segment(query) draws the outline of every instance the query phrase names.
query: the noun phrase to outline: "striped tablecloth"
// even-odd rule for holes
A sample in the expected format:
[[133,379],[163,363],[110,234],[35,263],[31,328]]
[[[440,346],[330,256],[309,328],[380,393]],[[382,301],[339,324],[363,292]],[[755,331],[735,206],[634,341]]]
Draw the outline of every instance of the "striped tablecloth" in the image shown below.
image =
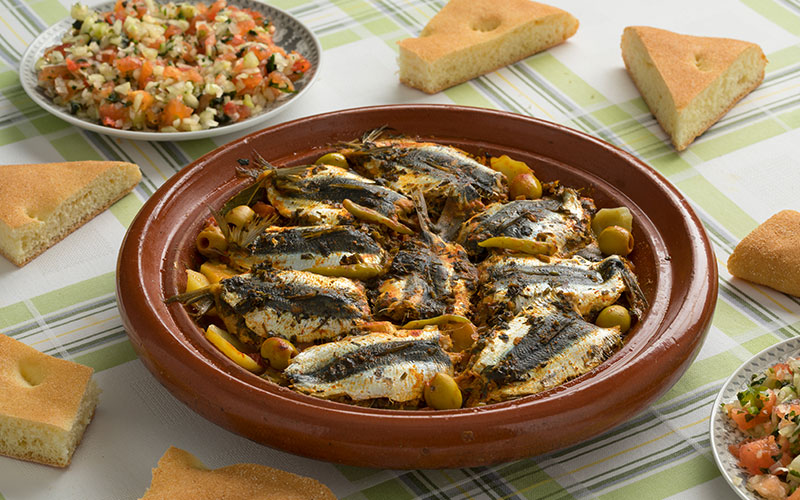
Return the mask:
[[[157,461],[170,444],[189,450],[212,468],[243,461],[271,465],[321,480],[343,499],[459,498],[736,498],[715,467],[709,445],[709,417],[713,401],[724,379],[755,352],[800,332],[800,303],[797,299],[732,278],[723,266],[735,244],[755,226],[782,208],[800,209],[798,144],[800,140],[800,0],[673,0],[668,2],[568,0],[552,2],[574,14],[582,22],[578,33],[565,44],[432,97],[397,83],[396,41],[418,33],[444,0],[274,0],[274,4],[298,17],[318,35],[324,48],[320,79],[301,101],[266,125],[335,109],[389,103],[451,103],[507,110],[557,122],[604,139],[640,157],[671,180],[691,202],[704,223],[720,264],[720,292],[713,325],[702,351],[681,380],[653,406],[616,429],[580,445],[542,456],[490,467],[432,471],[385,471],[333,465],[269,449],[227,432],[193,413],[164,390],[136,358],[121,324],[114,293],[116,254],[127,227],[141,205],[165,180],[194,159],[237,136],[173,143],[133,142],[85,132],[43,112],[23,93],[18,80],[18,61],[27,44],[47,26],[67,16],[70,0],[0,0],[0,162],[27,163],[106,158],[136,162],[143,168],[144,180],[130,195],[21,270],[0,258],[0,331],[50,354],[90,365],[104,391],[97,414],[68,470],[59,470],[0,457],[0,499],[133,499],[143,495]],[[689,34],[737,38],[759,43],[769,59],[765,82],[681,155],[670,146],[624,71],[618,43],[625,25],[649,25]]]

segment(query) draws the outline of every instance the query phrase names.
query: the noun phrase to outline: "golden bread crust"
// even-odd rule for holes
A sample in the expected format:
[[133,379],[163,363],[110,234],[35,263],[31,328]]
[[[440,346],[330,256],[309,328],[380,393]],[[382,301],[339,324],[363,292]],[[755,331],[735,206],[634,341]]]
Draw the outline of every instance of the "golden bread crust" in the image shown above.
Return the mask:
[[186,451],[171,446],[158,462],[158,467],[154,469],[151,486],[140,500],[222,500],[226,499],[273,500],[335,500],[333,493],[321,483],[313,479],[257,464],[237,464],[213,470],[207,470],[198,459]]
[[732,275],[758,284],[765,285],[782,292],[800,297],[800,212],[792,210],[784,210],[772,216],[750,233],[738,244],[728,260],[727,265],[729,271]]

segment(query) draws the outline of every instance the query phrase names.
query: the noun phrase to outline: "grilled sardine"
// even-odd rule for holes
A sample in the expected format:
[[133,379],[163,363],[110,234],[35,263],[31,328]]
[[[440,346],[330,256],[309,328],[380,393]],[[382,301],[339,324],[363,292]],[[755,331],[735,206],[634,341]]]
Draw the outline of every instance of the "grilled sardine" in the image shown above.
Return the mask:
[[499,326],[490,332],[485,339],[480,340],[482,347],[469,370],[478,378],[477,386],[470,404],[498,401],[545,391],[588,372],[603,362],[622,345],[622,339],[617,327],[605,329],[585,321],[568,303],[532,304],[507,323]]
[[385,253],[381,246],[369,235],[353,226],[318,225],[318,226],[284,227],[271,227],[264,230],[245,248],[236,248],[229,251],[228,255],[232,263],[240,268],[250,269],[256,265],[264,263],[276,269],[304,270],[324,275],[364,279],[375,277],[383,272]]
[[472,217],[463,224],[455,240],[463,246],[471,256],[481,256],[485,250],[479,244],[491,238],[504,237],[545,242],[553,246],[555,256],[567,256],[592,241],[590,224],[595,205],[589,200],[580,197],[575,190],[562,187],[555,196],[534,200],[520,200],[490,205],[481,213]]
[[375,333],[347,338],[308,348],[295,357],[284,373],[289,380],[292,387],[307,394],[327,399],[345,396],[357,401],[384,397],[395,402],[404,402],[421,398],[425,384],[438,372],[452,374],[452,364],[449,357],[439,344],[440,333],[436,327],[429,327],[423,330],[411,330],[392,333]]
[[355,216],[342,204],[346,199],[396,222],[406,217],[414,209],[411,200],[400,194],[346,169],[329,165],[310,165],[287,168],[276,168],[270,182],[266,187],[269,200],[282,216],[289,218],[299,224],[338,224],[353,221]]
[[477,270],[469,261],[466,253],[460,245],[446,241],[431,231],[424,199],[418,192],[416,202],[421,231],[418,238],[406,241],[395,255],[387,275],[378,288],[378,294],[373,303],[373,310],[376,316],[385,316],[401,324],[410,321],[448,314],[453,315],[467,316],[471,309],[470,301],[477,279]]
[[633,316],[641,317],[646,306],[646,300],[638,285],[636,278],[625,260],[616,255],[610,256],[599,262],[592,262],[577,256],[568,259],[550,258],[541,259],[535,256],[500,254],[494,254],[479,265],[481,293],[477,308],[482,314],[484,320],[517,314],[533,302],[550,302],[561,300],[568,302],[579,314],[588,319],[603,308],[613,304],[625,293]]
[[266,337],[279,336],[295,342],[309,342],[332,339],[351,333],[370,321],[371,317],[366,295],[363,286],[349,279],[328,277],[304,271],[263,269],[257,266],[252,273],[235,276],[221,281],[215,291],[217,313],[224,321],[228,331],[235,334],[244,342],[255,346]]
[[504,175],[471,158],[464,152],[453,147],[427,142],[418,142],[408,139],[374,140],[374,134],[340,151],[363,175],[383,182],[388,187],[409,197],[421,190],[431,204],[440,209],[448,198],[455,198],[462,206],[482,199],[491,202],[505,199],[507,190]]

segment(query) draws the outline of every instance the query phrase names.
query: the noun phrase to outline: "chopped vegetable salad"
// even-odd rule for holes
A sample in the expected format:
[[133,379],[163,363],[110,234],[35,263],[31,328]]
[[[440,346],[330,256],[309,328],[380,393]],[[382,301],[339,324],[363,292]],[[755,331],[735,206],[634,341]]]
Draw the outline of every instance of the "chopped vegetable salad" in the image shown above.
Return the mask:
[[272,102],[296,91],[294,85],[311,67],[307,59],[296,51],[289,52],[272,42],[276,27],[260,13],[226,4],[226,0],[217,0],[209,6],[203,3],[177,3],[157,4],[152,0],[117,0],[112,12],[96,12],[78,3],[72,7],[71,14],[75,21],[60,45],[50,47],[36,64],[39,85],[56,104],[64,107],[72,114],[113,128],[169,132],[203,130],[243,120],[262,111]]
[[723,405],[724,410],[738,429],[750,437],[743,442],[730,447],[730,451],[738,458],[739,464],[750,476],[746,484],[749,489],[770,500],[800,500],[800,397],[798,393],[800,386],[800,359],[793,358],[784,363],[778,363],[764,372],[753,376],[748,387],[737,394],[737,401]]

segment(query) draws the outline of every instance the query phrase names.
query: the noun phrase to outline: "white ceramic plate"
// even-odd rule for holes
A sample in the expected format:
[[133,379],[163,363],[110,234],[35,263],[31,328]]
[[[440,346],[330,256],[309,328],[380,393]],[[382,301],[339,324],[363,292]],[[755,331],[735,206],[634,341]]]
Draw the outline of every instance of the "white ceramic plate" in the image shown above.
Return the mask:
[[[20,62],[20,79],[24,90],[34,101],[46,110],[61,119],[79,127],[99,133],[133,140],[164,141],[192,140],[236,132],[259,124],[281,112],[304,95],[316,80],[319,70],[322,50],[318,39],[304,24],[286,12],[255,0],[228,0],[229,4],[259,12],[269,19],[278,27],[273,40],[288,51],[296,50],[307,58],[311,64],[311,69],[302,79],[295,83],[296,93],[275,102],[261,113],[248,118],[243,121],[204,130],[185,132],[154,132],[116,129],[73,116],[65,109],[56,105],[38,88],[35,64],[48,47],[60,44],[62,36],[70,29],[74,20],[70,17],[51,26],[39,35],[27,48]],[[92,6],[97,11],[108,11],[113,9],[115,3],[111,1]]]
[[728,449],[729,445],[738,444],[745,440],[747,436],[735,427],[721,408],[721,404],[736,401],[737,393],[747,387],[753,374],[758,374],[777,363],[784,361],[791,357],[798,356],[800,349],[800,338],[791,338],[774,345],[755,355],[736,370],[726,381],[716,399],[712,410],[710,424],[712,453],[723,476],[739,496],[746,500],[763,500],[763,498],[748,490],[745,485],[748,477],[747,473],[737,465],[737,460]]

